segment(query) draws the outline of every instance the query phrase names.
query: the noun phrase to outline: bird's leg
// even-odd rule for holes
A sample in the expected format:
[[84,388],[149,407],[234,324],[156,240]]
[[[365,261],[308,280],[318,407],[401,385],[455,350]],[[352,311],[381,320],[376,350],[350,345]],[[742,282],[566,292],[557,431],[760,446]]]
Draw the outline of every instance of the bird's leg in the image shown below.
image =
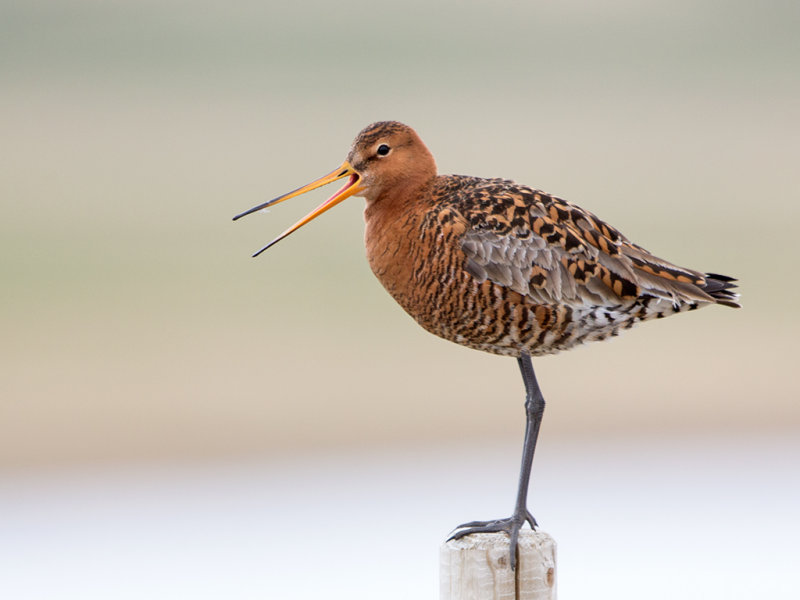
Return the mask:
[[535,449],[545,406],[545,402],[537,381],[530,356],[526,353],[518,357],[518,362],[525,386],[526,392],[525,410],[526,414],[526,426],[521,467],[518,488],[515,515],[524,515],[523,522],[527,520],[534,529],[537,525],[536,521],[527,510],[527,497]]
[[510,539],[510,565],[513,570],[516,565],[516,549],[519,532],[526,520],[533,529],[538,525],[527,508],[527,496],[534,453],[544,409],[545,403],[536,379],[530,356],[526,352],[517,359],[526,389],[525,409],[526,413],[526,425],[523,452],[514,514],[509,518],[490,521],[476,521],[465,523],[457,527],[457,531],[448,539],[457,539],[475,533],[506,532]]

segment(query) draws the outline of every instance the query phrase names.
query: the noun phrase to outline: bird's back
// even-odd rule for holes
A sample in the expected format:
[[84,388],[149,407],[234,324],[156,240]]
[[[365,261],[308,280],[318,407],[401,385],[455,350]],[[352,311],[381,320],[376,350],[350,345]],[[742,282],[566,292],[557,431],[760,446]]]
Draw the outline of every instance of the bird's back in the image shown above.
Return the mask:
[[435,177],[413,198],[395,206],[388,202],[376,210],[367,209],[367,252],[373,271],[404,309],[426,329],[446,339],[492,353],[518,356],[523,350],[534,356],[553,353],[587,341],[604,339],[643,320],[662,317],[713,303],[737,306],[731,278],[679,267],[650,254],[589,212],[559,198],[507,180],[448,175]]

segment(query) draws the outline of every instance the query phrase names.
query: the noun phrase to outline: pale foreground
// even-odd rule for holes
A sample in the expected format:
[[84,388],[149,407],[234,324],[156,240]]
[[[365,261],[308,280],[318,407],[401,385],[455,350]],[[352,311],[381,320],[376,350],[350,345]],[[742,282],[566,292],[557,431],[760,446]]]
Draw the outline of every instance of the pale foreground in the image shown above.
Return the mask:
[[[491,518],[506,505],[516,466],[517,445],[513,444],[349,453],[232,463],[132,467],[18,475],[5,473],[0,481],[0,597],[16,599],[239,598],[438,598],[439,548],[450,527],[469,517]],[[647,439],[570,444],[549,438],[539,452],[531,494],[531,510],[558,545],[558,591],[562,598],[699,599],[796,598],[800,493],[798,435],[778,437]]]

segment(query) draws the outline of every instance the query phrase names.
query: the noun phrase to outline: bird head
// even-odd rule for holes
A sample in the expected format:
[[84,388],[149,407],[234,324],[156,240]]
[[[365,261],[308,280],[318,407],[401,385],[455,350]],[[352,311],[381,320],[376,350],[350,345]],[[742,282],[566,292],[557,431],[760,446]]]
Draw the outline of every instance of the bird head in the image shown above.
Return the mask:
[[436,167],[433,156],[413,129],[401,123],[393,121],[376,122],[362,130],[355,139],[345,161],[336,169],[324,176],[295,190],[254,207],[234,217],[235,220],[340,179],[347,178],[345,184],[333,195],[311,212],[253,255],[257,256],[310,221],[351,196],[362,196],[370,203],[383,199],[407,195],[436,175]]

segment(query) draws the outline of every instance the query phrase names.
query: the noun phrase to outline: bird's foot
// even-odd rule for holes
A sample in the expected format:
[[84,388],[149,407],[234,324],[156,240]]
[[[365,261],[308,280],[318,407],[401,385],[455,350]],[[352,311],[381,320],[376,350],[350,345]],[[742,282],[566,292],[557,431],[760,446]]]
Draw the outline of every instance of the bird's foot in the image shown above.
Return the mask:
[[523,525],[528,522],[533,530],[537,529],[538,524],[530,512],[526,509],[521,512],[517,512],[509,518],[486,521],[473,521],[462,524],[456,527],[453,534],[449,537],[447,541],[456,540],[471,534],[505,532],[509,537],[510,566],[513,571],[516,566],[516,551],[519,532]]

